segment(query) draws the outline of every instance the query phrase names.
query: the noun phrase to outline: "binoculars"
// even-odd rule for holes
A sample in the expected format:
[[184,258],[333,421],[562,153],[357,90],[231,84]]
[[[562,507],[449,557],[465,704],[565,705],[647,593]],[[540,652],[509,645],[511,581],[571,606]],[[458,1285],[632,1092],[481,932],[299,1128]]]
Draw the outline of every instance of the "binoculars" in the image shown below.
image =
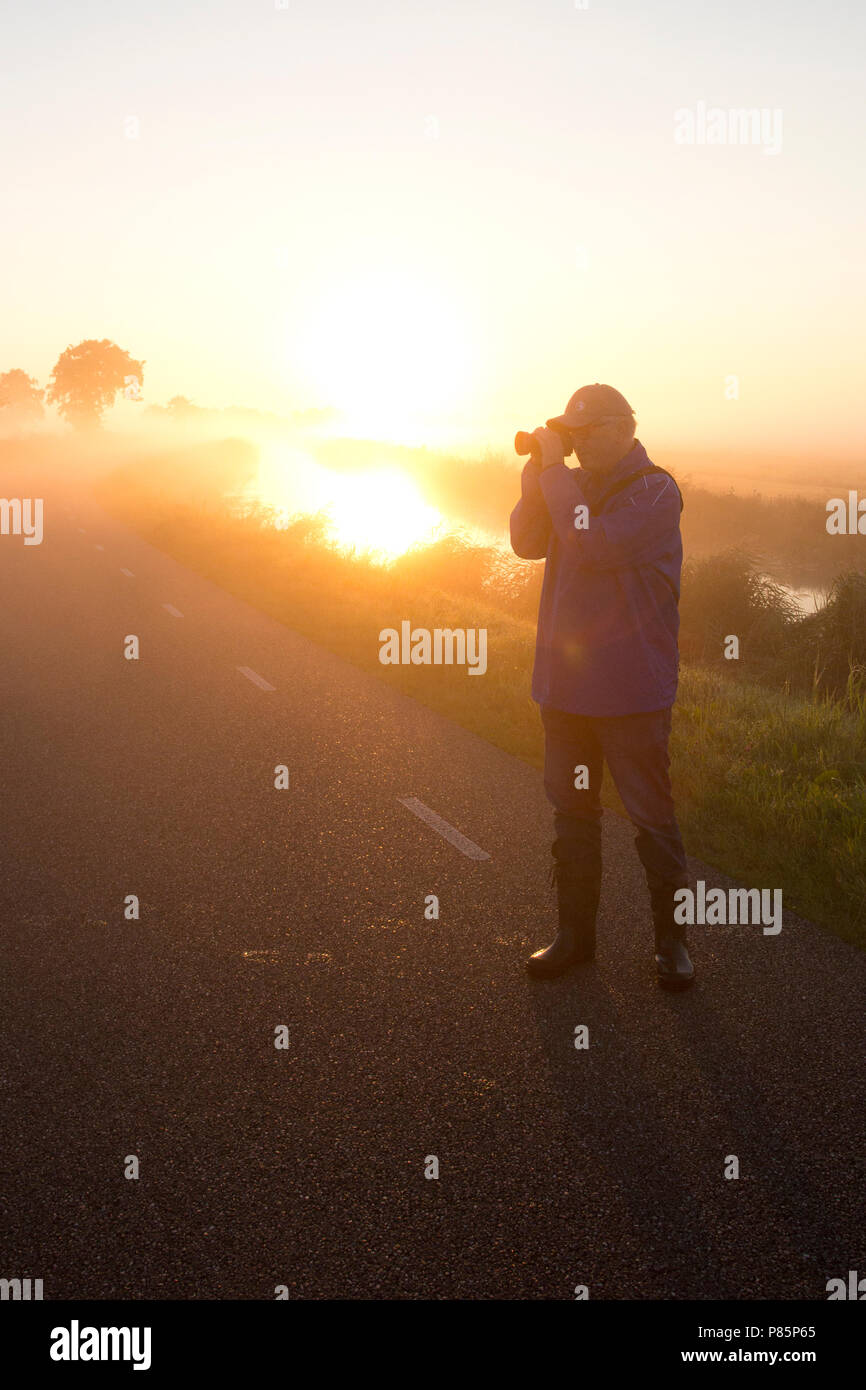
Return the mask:
[[[521,430],[516,433],[514,440],[515,451],[519,456],[531,455],[532,461],[538,464],[541,460],[541,445],[534,435],[526,431]],[[563,453],[566,458],[573,453],[573,444],[571,436],[568,430],[558,422],[548,421],[547,425],[559,435],[563,443]]]

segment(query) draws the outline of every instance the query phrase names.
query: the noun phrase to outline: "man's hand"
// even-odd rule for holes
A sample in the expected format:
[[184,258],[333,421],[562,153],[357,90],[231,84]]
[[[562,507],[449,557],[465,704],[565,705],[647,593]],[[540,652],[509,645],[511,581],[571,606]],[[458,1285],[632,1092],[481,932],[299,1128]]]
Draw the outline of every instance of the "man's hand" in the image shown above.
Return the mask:
[[538,440],[541,447],[541,462],[540,466],[542,471],[550,466],[564,463],[564,444],[560,434],[546,426],[536,428],[532,433],[534,438]]

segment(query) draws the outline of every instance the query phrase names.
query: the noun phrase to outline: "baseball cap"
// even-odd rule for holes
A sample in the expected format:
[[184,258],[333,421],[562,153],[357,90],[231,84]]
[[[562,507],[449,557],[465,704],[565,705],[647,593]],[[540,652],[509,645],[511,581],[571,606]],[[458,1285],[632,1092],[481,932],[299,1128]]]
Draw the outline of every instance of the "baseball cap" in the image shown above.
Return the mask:
[[600,419],[615,416],[632,416],[634,412],[624,396],[610,385],[595,383],[580,388],[570,397],[564,413],[547,421],[548,427],[578,428],[596,423]]

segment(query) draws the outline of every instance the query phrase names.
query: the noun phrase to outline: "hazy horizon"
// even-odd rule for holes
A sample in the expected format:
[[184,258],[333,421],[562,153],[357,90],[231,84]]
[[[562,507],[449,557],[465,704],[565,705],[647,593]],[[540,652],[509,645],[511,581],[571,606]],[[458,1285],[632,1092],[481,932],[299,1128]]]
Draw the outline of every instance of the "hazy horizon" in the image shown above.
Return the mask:
[[[44,384],[60,351],[81,339],[108,337],[145,363],[144,403],[185,395],[204,408],[234,404],[279,414],[308,409],[336,409],[343,434],[436,447],[508,450],[515,429],[539,424],[585,381],[609,381],[626,392],[650,450],[816,456],[849,465],[864,458],[859,382],[864,194],[846,174],[858,165],[864,99],[857,58],[866,17],[833,0],[817,16],[803,1],[755,6],[737,0],[721,15],[671,0],[651,8],[626,0],[613,7],[510,1],[415,9],[390,3],[250,7],[233,0],[177,7],[160,0],[141,11],[96,0],[85,16],[73,7],[53,14],[48,43],[42,11],[18,7],[7,16],[4,115],[7,216],[0,237],[9,283],[0,354],[0,371],[20,366]],[[763,112],[767,120],[740,143],[711,144],[682,125],[713,110]]]

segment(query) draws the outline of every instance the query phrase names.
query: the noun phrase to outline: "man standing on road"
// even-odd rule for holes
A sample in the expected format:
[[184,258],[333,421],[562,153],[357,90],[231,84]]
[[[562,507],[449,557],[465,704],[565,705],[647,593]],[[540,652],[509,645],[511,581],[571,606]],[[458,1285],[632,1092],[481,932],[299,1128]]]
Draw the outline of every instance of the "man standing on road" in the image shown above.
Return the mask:
[[[554,808],[553,874],[556,880],[559,926],[554,942],[527,960],[527,971],[537,978],[552,978],[579,963],[593,960],[602,868],[600,791],[605,761],[636,831],[636,847],[648,879],[654,924],[658,983],[669,990],[687,988],[695,979],[683,925],[674,921],[675,890],[688,884],[686,858],[675,816],[669,776],[668,743],[678,675],[678,606],[682,557],[679,489],[670,474],[652,464],[635,434],[634,413],[625,398],[611,386],[597,383],[580,388],[569,400],[565,413],[532,432],[537,445],[522,474],[522,495],[510,518],[512,548],[520,558],[546,560],[539,614],[532,695],[540,707],[545,734],[545,791]],[[570,441],[581,467],[572,469],[564,463],[564,438]]]

